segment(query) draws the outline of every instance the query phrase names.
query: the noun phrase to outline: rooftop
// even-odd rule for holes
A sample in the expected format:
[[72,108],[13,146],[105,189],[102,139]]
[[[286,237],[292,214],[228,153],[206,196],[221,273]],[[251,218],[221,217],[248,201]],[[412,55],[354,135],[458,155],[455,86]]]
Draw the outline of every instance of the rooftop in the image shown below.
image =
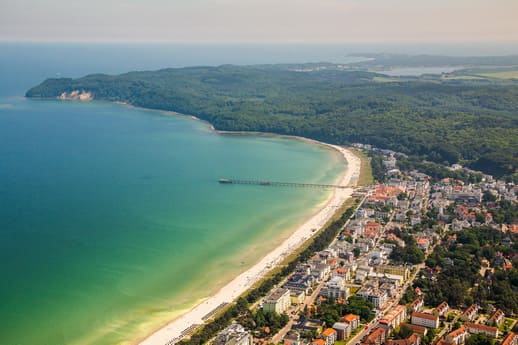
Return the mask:
[[431,320],[438,320],[438,316],[437,316],[430,314],[417,312],[413,312],[412,314],[412,318],[415,317]]

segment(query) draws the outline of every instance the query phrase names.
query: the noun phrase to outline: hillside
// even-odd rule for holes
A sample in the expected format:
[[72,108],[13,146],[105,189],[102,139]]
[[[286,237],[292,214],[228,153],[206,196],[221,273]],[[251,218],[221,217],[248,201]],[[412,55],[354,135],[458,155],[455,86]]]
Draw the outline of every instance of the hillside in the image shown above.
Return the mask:
[[302,136],[337,144],[360,142],[388,148],[435,162],[462,163],[498,176],[516,175],[518,166],[518,82],[513,80],[473,79],[449,79],[436,76],[397,78],[332,64],[309,64],[305,65],[282,65],[195,67],[144,72],[133,72],[115,76],[96,74],[77,79],[49,79],[28,91],[26,97],[51,98],[77,90],[91,93],[94,99],[125,102],[140,107],[173,111],[194,115],[212,123],[217,130],[258,131]]

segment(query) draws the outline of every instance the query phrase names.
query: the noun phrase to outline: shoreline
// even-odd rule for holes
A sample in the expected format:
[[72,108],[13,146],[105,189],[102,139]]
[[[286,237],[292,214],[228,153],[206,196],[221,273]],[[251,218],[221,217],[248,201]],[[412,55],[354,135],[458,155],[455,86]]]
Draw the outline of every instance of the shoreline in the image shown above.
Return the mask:
[[[345,201],[351,197],[353,190],[352,186],[347,188],[335,188],[331,197],[325,202],[323,207],[309,219],[297,227],[295,231],[278,246],[261,258],[258,262],[235,278],[223,287],[215,294],[204,300],[185,313],[136,343],[140,345],[156,345],[173,344],[179,341],[187,330],[192,330],[192,325],[203,325],[207,319],[207,315],[213,315],[218,312],[221,307],[234,301],[259,281],[264,278],[269,271],[273,269],[287,257],[299,248],[317,233],[314,229],[320,229],[332,218]],[[339,152],[347,162],[347,168],[337,184],[345,186],[357,183],[360,172],[361,159],[347,149],[336,145],[329,144],[306,138],[268,133],[244,132],[236,132],[216,131],[209,123],[210,129],[221,135],[260,135],[284,137],[301,140],[324,146]],[[185,116],[185,115],[172,112],[167,113],[176,115]],[[202,121],[196,117],[190,116],[191,118]]]
[[[180,341],[183,337],[191,333],[194,329],[208,321],[224,307],[230,304],[260,281],[279,264],[315,236],[322,227],[335,215],[338,210],[351,196],[353,191],[352,187],[346,188],[335,188],[327,200],[323,201],[316,212],[310,213],[309,218],[298,223],[284,240],[269,252],[258,258],[257,262],[222,287],[213,294],[201,299],[189,309],[185,309],[183,313],[173,319],[166,320],[166,324],[145,333],[145,335],[133,340],[128,340],[128,344],[151,345],[170,345]],[[360,158],[348,149],[308,138],[298,136],[266,132],[242,131],[217,131],[211,123],[195,116],[164,110],[139,107],[123,102],[106,102],[118,105],[168,116],[188,117],[192,120],[204,123],[209,131],[220,135],[241,136],[275,137],[302,141],[331,149],[339,153],[341,158],[346,160],[347,166],[335,183],[338,185],[347,186],[352,182],[355,186],[359,178],[361,162]]]

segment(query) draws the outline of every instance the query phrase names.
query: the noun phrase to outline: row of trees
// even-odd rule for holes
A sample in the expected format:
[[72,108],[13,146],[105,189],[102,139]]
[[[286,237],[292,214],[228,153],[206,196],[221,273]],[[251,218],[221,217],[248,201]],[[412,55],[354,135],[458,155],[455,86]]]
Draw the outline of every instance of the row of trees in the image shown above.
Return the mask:
[[425,257],[424,253],[417,245],[416,241],[412,235],[408,234],[396,229],[394,230],[395,234],[399,237],[406,243],[404,247],[399,246],[396,242],[396,246],[392,252],[389,257],[393,262],[405,264],[404,263],[418,264],[423,262]]

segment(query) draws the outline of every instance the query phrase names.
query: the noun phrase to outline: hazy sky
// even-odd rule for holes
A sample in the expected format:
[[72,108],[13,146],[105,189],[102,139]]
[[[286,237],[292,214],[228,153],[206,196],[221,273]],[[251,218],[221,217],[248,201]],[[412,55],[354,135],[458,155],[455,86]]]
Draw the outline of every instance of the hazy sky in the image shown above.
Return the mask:
[[81,0],[0,0],[0,40],[49,41],[141,41],[202,42],[370,42],[405,41],[409,42],[496,41],[518,41],[518,0]]

